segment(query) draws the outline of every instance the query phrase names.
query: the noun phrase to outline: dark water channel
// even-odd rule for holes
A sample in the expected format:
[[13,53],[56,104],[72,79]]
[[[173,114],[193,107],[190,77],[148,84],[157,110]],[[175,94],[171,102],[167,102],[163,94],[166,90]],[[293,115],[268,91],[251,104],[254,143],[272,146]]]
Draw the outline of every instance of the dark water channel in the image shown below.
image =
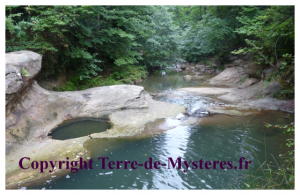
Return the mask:
[[[147,169],[140,167],[133,169],[129,166],[126,170],[123,163],[119,169],[108,169],[106,163],[106,169],[102,169],[102,162],[98,161],[98,157],[108,157],[110,161],[136,161],[139,163],[145,163],[151,156],[154,161],[159,161],[168,165],[168,156],[175,160],[179,157],[187,161],[227,161],[232,161],[233,165],[239,167],[239,159],[244,156],[246,160],[252,161],[249,167],[252,171],[256,171],[260,165],[259,161],[274,161],[273,156],[277,159],[279,154],[286,152],[285,141],[286,137],[281,129],[268,129],[264,127],[264,122],[275,124],[287,124],[294,120],[293,115],[277,111],[265,111],[253,116],[239,117],[224,115],[216,115],[204,117],[199,119],[198,123],[192,125],[178,126],[170,130],[151,135],[146,132],[140,135],[128,138],[108,139],[93,139],[86,143],[86,147],[92,153],[93,165],[93,169],[80,170],[76,173],[71,173],[63,177],[34,185],[28,189],[223,189],[240,188],[242,180],[239,178],[248,173],[248,170],[228,167],[221,169],[219,165],[214,169],[199,168],[195,169],[189,168],[187,172],[183,172],[184,169],[169,168],[166,166],[159,169]],[[184,82],[182,78],[182,73],[173,73],[164,77],[153,76],[149,77],[139,85],[144,86],[146,91],[151,92],[157,91],[162,92],[171,92],[177,88],[196,86],[202,87],[210,85],[207,83],[192,82],[188,83]],[[166,101],[186,106],[189,110],[193,110],[219,102],[215,99],[207,97],[196,97],[191,95],[187,95],[182,97],[174,96],[165,96],[157,99],[162,101]],[[161,122],[159,119],[156,123]]]

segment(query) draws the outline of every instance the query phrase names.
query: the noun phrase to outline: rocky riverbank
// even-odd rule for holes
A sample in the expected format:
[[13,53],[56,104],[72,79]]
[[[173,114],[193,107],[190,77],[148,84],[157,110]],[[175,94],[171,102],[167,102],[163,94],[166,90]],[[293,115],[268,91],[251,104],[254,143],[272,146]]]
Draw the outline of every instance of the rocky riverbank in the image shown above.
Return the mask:
[[[230,56],[228,63],[224,65],[225,69],[221,73],[218,69],[217,61],[212,57],[205,63],[201,62],[197,63],[180,63],[176,65],[175,70],[184,72],[185,74],[184,79],[188,82],[192,80],[199,80],[199,82],[205,80],[205,74],[215,74],[217,75],[208,81],[215,87],[197,88],[186,88],[178,89],[178,91],[204,96],[214,96],[218,99],[226,103],[224,105],[205,108],[208,112],[243,116],[250,115],[263,109],[268,110],[278,110],[293,113],[294,111],[294,100],[278,100],[272,96],[283,87],[278,78],[270,82],[267,81],[268,77],[275,72],[274,68],[267,66],[263,66],[255,64],[251,55]],[[278,62],[278,66],[282,65]]]
[[[128,85],[119,85],[93,88],[81,91],[71,92],[55,92],[46,90],[39,86],[34,79],[38,73],[41,67],[41,56],[35,53],[26,51],[20,51],[6,54],[6,188],[16,188],[20,183],[23,186],[30,185],[30,183],[39,180],[46,180],[52,177],[53,175],[58,176],[65,174],[65,172],[57,169],[51,173],[46,172],[42,174],[35,170],[22,170],[19,166],[19,160],[23,157],[30,157],[31,161],[38,160],[61,160],[69,157],[70,161],[89,156],[88,152],[84,147],[84,143],[90,139],[88,136],[64,141],[54,140],[47,136],[50,131],[66,120],[73,118],[109,118],[112,126],[111,129],[105,132],[93,134],[93,138],[106,138],[122,136],[129,136],[137,134],[144,130],[146,124],[159,118],[163,118],[174,117],[180,113],[185,113],[185,108],[178,105],[162,102],[155,101],[149,96],[143,94],[143,87]],[[24,68],[31,76],[26,76],[21,72]],[[24,166],[28,166],[25,162]]]

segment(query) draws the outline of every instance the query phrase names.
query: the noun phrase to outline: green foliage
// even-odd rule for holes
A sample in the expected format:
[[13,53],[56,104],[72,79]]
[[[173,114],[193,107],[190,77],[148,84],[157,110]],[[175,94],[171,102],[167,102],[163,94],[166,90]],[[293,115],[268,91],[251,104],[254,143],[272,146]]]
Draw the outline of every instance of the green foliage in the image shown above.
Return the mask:
[[6,6],[6,52],[25,50],[31,50],[41,54],[43,57],[43,71],[53,75],[65,69],[74,70],[82,82],[88,82],[102,73],[103,69],[106,70],[108,65],[112,65],[118,67],[137,65],[151,67],[164,67],[176,61],[177,43],[175,37],[175,30],[172,20],[172,14],[168,10],[168,6]]
[[282,89],[284,90],[280,90],[273,94],[273,97],[281,100],[286,99],[293,99],[294,97],[294,89],[291,90],[287,89]]
[[22,74],[21,72],[22,76],[31,76],[25,68],[23,66],[22,70]]
[[76,91],[77,89],[76,85],[73,83],[69,81],[68,81],[65,86],[62,87],[58,90],[61,91]]
[[148,67],[148,71],[152,67],[159,67],[162,69],[179,60],[177,56],[178,55],[177,51],[178,45],[177,39],[178,35],[177,36],[176,28],[173,24],[172,14],[168,11],[170,10],[168,6],[156,6],[151,8],[153,9],[151,17],[152,23],[147,27],[148,35],[146,39],[140,42],[143,46],[142,53],[144,64]]
[[295,173],[294,164],[294,160],[286,161],[282,163],[279,162],[272,156],[274,160],[274,164],[272,161],[268,164],[267,165],[266,161],[262,162],[260,167],[255,172],[251,171],[249,171],[248,175],[246,175],[240,178],[240,180],[243,180],[242,187],[240,188],[245,189],[294,189],[295,187],[295,181],[294,177]]
[[245,76],[242,80],[242,82],[245,82],[247,80],[248,76]]
[[104,86],[113,85],[117,85],[126,83],[127,84],[143,79],[141,78],[146,78],[148,72],[146,71],[146,67],[142,66],[138,66],[130,65],[132,66],[128,66],[120,67],[116,66],[113,73],[106,77],[104,77],[100,75],[91,79],[87,81],[82,81],[79,76],[76,76],[70,77],[68,81],[65,86],[61,87],[59,91],[70,91],[83,90],[88,88]]
[[223,54],[228,54],[230,50],[229,48],[239,40],[233,32],[239,23],[236,19],[236,17],[239,12],[239,6],[173,6],[172,8],[174,22],[178,27],[179,32],[178,37],[180,55],[186,60],[192,62],[200,61],[206,59],[208,56],[216,54],[220,56],[220,66],[224,64],[222,61],[226,61]]
[[[235,32],[244,37],[244,39],[248,46],[231,52],[234,54],[244,54],[249,52],[253,53],[253,55],[257,64],[268,64],[274,67],[277,71],[281,75],[285,73],[287,66],[289,67],[294,65],[293,59],[294,47],[294,6],[268,6],[264,7],[258,6],[249,6],[245,7],[242,7],[243,11],[242,13],[243,15],[237,18],[242,25],[240,28],[236,29]],[[284,61],[279,69],[276,68],[277,63],[279,62],[278,58],[282,57],[281,56],[285,57],[285,61]],[[249,15],[244,13],[252,13]],[[287,57],[289,59],[287,62]]]
[[262,95],[260,92],[258,96],[255,96],[255,98],[259,99],[263,96]]
[[233,32],[233,28],[229,26],[226,20],[223,20],[215,16],[211,15],[205,15],[201,21],[191,24],[183,33],[180,49],[182,53],[188,61],[192,61],[193,62],[197,61],[201,61],[203,58],[213,54],[219,53],[221,51],[226,49],[226,45],[232,42],[236,39],[235,35]]
[[263,70],[261,69],[256,72],[256,76],[259,77],[261,76]]

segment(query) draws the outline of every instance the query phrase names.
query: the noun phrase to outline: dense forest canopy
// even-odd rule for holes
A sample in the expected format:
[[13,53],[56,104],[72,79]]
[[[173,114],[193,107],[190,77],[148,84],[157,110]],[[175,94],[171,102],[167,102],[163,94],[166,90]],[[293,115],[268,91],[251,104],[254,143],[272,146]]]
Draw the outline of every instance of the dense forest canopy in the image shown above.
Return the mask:
[[[219,69],[222,70],[230,55],[252,53],[256,64],[273,66],[277,72],[274,77],[287,77],[286,73],[294,71],[294,6],[197,6],[192,6],[6,6],[6,52],[25,50],[35,51],[43,56],[43,71],[47,77],[65,70],[73,72],[69,79],[69,87],[64,90],[76,90],[79,85],[86,86],[81,88],[113,84],[127,83],[131,80],[137,80],[156,69],[162,69],[175,63],[184,61],[193,62],[205,61],[210,56],[217,56]],[[282,65],[278,67],[278,61],[282,61]],[[104,82],[103,77],[106,77],[108,82]]]

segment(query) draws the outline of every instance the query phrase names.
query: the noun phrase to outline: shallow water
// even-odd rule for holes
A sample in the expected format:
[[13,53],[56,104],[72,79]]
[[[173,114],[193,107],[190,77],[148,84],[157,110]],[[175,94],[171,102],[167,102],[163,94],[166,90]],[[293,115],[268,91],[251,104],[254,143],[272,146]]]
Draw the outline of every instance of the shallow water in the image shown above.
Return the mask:
[[75,138],[90,135],[90,134],[103,132],[110,128],[110,123],[104,120],[96,120],[86,119],[84,120],[77,120],[67,124],[64,124],[58,127],[53,131],[49,134],[53,138],[51,139],[63,140]]
[[[279,163],[278,154],[286,152],[285,140],[288,136],[283,134],[282,130],[264,128],[264,122],[274,124],[287,124],[294,120],[293,115],[277,111],[265,111],[253,116],[239,117],[218,114],[199,118],[197,123],[193,125],[179,126],[166,131],[158,131],[152,134],[154,128],[169,121],[159,118],[155,123],[147,125],[147,129],[140,135],[128,138],[106,139],[91,139],[84,146],[91,152],[93,161],[93,169],[80,170],[76,173],[71,173],[64,177],[49,181],[45,183],[38,183],[28,189],[144,189],[222,189],[241,188],[242,177],[249,172],[245,169],[239,169],[239,160],[242,156],[251,163],[248,168],[255,172],[264,160],[274,162],[273,155]],[[182,73],[175,73],[170,77],[150,77],[140,85],[151,92],[157,90],[170,92],[177,88],[192,86],[207,86],[207,83],[182,83]],[[186,161],[226,161],[231,161],[237,169],[227,166],[224,170],[216,163],[216,169],[189,168],[186,173],[183,169],[172,168],[168,169],[168,156],[175,160],[179,157]],[[106,169],[102,169],[102,164],[97,157],[108,157],[110,161],[136,161],[144,164],[151,156],[154,161],[159,161],[167,165],[158,169],[147,169],[141,166],[134,170],[129,164],[127,170],[122,163],[120,169],[108,169],[106,162]],[[214,98],[187,95],[181,97],[177,96],[158,99],[186,106],[190,111],[218,103]]]
[[[143,86],[145,90],[145,91],[149,92],[162,91],[171,91],[175,89],[187,87],[207,87],[212,86],[207,80],[203,81],[195,81],[185,82],[183,78],[183,76],[187,74],[186,73],[173,71],[171,72],[166,73],[166,76],[157,76],[151,75],[149,76],[140,83],[137,85]],[[216,75],[204,75],[208,78],[211,78]]]

